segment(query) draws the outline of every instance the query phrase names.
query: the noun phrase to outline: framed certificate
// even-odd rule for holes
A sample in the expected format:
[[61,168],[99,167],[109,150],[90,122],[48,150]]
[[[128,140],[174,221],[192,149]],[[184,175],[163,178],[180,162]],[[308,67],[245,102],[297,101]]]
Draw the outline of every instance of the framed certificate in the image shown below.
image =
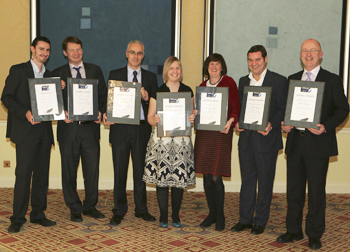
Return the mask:
[[67,78],[68,109],[69,119],[76,121],[96,121],[98,117],[98,79],[95,79]]
[[107,113],[107,122],[112,122],[126,124],[133,124],[140,125],[141,96],[141,91],[142,84],[135,82],[126,82],[113,80],[109,80],[108,83]]
[[229,87],[196,87],[196,109],[198,110],[198,114],[196,115],[194,128],[197,130],[222,131],[227,122],[228,98]]
[[239,127],[242,129],[247,129],[257,131],[265,131],[268,123],[270,106],[272,87],[264,86],[244,86],[242,101],[241,114],[240,112]]
[[173,92],[175,93],[167,92],[157,92],[157,113],[160,117],[160,121],[157,125],[157,136],[160,137],[186,136],[191,136],[191,124],[188,118],[192,114],[191,107],[191,92]]
[[33,117],[33,121],[41,121],[64,120],[65,118],[62,91],[60,79],[58,76],[53,78],[28,78],[29,87],[31,102],[31,110]]
[[311,127],[317,129],[316,124],[320,124],[321,111],[322,107],[323,97],[325,82],[318,82],[295,80],[290,80],[286,107],[284,120],[284,124],[290,126],[307,128]]

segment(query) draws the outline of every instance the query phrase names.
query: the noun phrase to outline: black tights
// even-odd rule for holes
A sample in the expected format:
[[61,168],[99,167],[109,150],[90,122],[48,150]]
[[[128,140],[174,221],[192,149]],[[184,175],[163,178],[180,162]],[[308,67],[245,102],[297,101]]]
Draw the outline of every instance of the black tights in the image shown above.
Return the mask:
[[[169,188],[167,187],[158,187],[157,185],[156,190],[157,188],[157,194],[158,202],[160,210],[160,222],[168,223],[168,206]],[[172,214],[172,221],[176,223],[180,221],[179,215],[179,211],[181,206],[183,195],[183,190],[184,189],[171,187],[171,192]]]
[[203,175],[204,181],[204,187],[207,199],[209,210],[209,217],[208,221],[210,220],[212,221],[216,219],[218,221],[222,222],[224,218],[224,200],[225,190],[222,178],[222,176],[216,175],[205,174]]

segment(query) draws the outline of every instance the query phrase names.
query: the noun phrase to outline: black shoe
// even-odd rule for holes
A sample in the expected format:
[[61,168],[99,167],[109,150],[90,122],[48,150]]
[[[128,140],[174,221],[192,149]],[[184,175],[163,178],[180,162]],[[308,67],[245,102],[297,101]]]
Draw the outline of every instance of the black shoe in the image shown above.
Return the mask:
[[139,214],[135,213],[135,217],[140,218],[141,218],[146,221],[152,221],[150,222],[156,221],[156,218],[149,213],[150,212],[147,212]]
[[111,218],[110,223],[112,225],[119,225],[124,218],[124,216],[119,215],[115,215]]
[[200,224],[199,226],[202,227],[208,227],[212,225],[214,223],[216,223],[216,218],[214,217],[210,217],[212,216],[208,215],[205,220],[201,223]]
[[293,234],[289,232],[284,233],[286,234],[281,235],[277,238],[277,242],[282,243],[287,243],[291,242],[295,240],[299,240],[304,239],[302,231],[301,233]]
[[245,229],[251,229],[252,227],[252,225],[246,224],[238,223],[232,227],[231,230],[231,231],[235,232],[239,232],[244,230]]
[[252,227],[251,234],[253,234],[258,235],[263,233],[265,229],[266,228],[261,226],[255,225]]
[[83,211],[84,216],[85,215],[88,215],[94,218],[101,219],[101,218],[105,218],[105,215],[94,207],[94,208],[91,209],[87,211]]
[[45,217],[44,218],[37,220],[33,220],[29,221],[32,223],[36,223],[41,225],[45,227],[53,226],[56,225],[56,222],[48,219]]
[[217,216],[217,220],[215,230],[218,231],[223,231],[225,228],[225,218],[222,214],[222,216]]
[[311,249],[316,250],[321,248],[322,246],[322,244],[319,238],[315,238],[309,237],[309,242],[308,247]]
[[8,231],[10,233],[17,233],[19,232],[22,225],[23,224],[17,223],[13,223],[9,226]]
[[83,220],[81,213],[76,214],[71,212],[71,218],[70,216],[71,221],[76,222],[82,222]]

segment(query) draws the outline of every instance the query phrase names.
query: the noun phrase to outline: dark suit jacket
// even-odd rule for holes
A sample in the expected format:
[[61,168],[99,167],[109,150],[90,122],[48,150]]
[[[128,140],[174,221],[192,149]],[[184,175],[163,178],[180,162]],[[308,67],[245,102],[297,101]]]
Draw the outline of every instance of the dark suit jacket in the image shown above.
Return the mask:
[[[27,120],[26,115],[27,111],[31,109],[31,105],[29,91],[28,78],[35,78],[32,66],[29,60],[28,62],[12,66],[10,70],[9,74],[6,80],[1,99],[3,103],[8,110],[7,130],[6,137],[10,139],[14,144],[19,144],[25,139],[33,125]],[[41,122],[43,126],[47,128],[53,145],[54,144],[51,122]],[[51,72],[46,69],[44,77],[51,77]]]
[[[315,81],[326,82],[324,92],[320,123],[325,126],[326,132],[320,135],[316,135],[305,129],[305,134],[304,136],[306,145],[307,155],[312,158],[323,158],[338,155],[336,135],[336,127],[340,125],[345,120],[349,113],[349,105],[345,96],[341,78],[339,76],[321,68],[317,76]],[[294,129],[288,134],[285,152],[288,156],[290,152],[291,144],[295,131]],[[289,80],[301,80],[303,71],[301,71],[288,77]]]
[[[251,137],[254,144],[253,148],[259,152],[267,152],[279,150],[283,148],[281,129],[281,122],[283,119],[285,109],[287,94],[288,85],[285,77],[273,72],[267,70],[262,86],[271,86],[272,90],[270,107],[269,116],[269,122],[271,123],[272,129],[267,136],[263,136],[263,135],[255,131],[251,131],[247,130],[240,132],[239,142],[238,144],[240,149],[247,149],[250,143],[248,138]],[[244,86],[249,86],[250,82],[248,75],[241,78],[239,82],[239,91],[240,103],[242,103],[243,97],[243,92]]]
[[[100,67],[96,65],[87,63],[83,63],[85,70],[87,79],[98,79],[98,102],[99,110],[101,113],[101,118],[106,111],[107,91],[106,84],[103,75],[102,71]],[[78,122],[66,123],[60,119],[57,126],[57,138],[58,142],[63,142],[68,143],[72,142],[75,138],[75,134],[78,126]],[[68,63],[54,70],[52,74],[55,76],[59,77],[67,83],[67,78],[72,77],[70,69]],[[100,139],[100,124],[92,122],[91,125],[96,139]],[[68,110],[67,101],[67,86],[62,91],[64,103],[65,110]]]
[[[141,68],[141,75],[142,81],[141,79],[142,86],[148,93],[150,99],[151,95],[152,94],[153,94],[158,87],[157,82],[157,78],[155,74]],[[128,81],[127,70],[127,66],[123,67],[125,68],[116,69],[111,71],[108,79],[111,80]],[[149,103],[141,99],[141,102],[144,113],[145,118],[145,122],[147,126],[146,128],[147,132],[145,132],[145,134],[150,135],[152,129],[150,125],[148,124],[147,119]],[[120,125],[116,124],[110,126],[110,135],[109,139],[110,143],[117,141],[118,137],[118,133],[116,128]]]

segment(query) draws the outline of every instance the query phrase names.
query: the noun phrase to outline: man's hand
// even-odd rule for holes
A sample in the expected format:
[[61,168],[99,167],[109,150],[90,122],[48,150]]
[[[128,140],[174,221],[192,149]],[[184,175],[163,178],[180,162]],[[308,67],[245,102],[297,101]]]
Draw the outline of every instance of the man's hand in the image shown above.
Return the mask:
[[288,133],[295,127],[289,126],[285,126],[284,124],[284,120],[283,122],[282,120],[281,125],[283,132]]
[[26,114],[26,117],[29,122],[33,125],[40,123],[42,123],[40,121],[36,122],[33,121],[33,117],[31,112],[29,109]]
[[112,125],[116,123],[111,122],[107,122],[107,116],[105,112],[103,115],[103,123],[106,125]]
[[61,81],[61,86],[63,90],[66,86],[66,83],[62,80]]
[[312,128],[308,128],[308,130],[312,133],[316,135],[320,135],[324,133],[325,132],[325,128],[323,124],[316,124],[317,127],[319,127],[319,130]]
[[73,121],[74,120],[68,119],[69,115],[67,111],[65,111],[65,118],[67,118],[63,121],[66,123],[72,123]]
[[149,101],[149,97],[148,93],[144,88],[143,86],[141,89],[141,98],[145,101]]
[[268,124],[265,130],[266,131],[256,131],[259,133],[263,135],[263,136],[267,136],[268,135],[272,128],[271,124],[269,121]]
[[95,123],[99,124],[101,121],[101,113],[99,110],[99,114],[97,119],[99,120],[95,121]]

